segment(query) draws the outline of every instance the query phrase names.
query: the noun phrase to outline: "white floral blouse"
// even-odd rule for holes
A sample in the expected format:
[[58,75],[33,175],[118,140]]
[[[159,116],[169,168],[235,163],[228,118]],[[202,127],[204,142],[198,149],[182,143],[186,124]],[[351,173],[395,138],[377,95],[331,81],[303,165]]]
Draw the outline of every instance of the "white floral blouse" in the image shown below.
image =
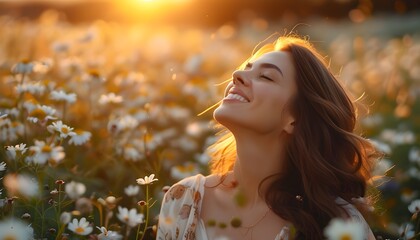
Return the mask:
[[[204,191],[205,177],[200,174],[184,179],[171,187],[164,197],[159,216],[159,221],[157,235],[157,240],[209,240],[204,223],[200,216],[201,207]],[[369,227],[362,216],[356,208],[341,198],[337,198],[336,203],[344,206],[345,209],[353,219],[359,222],[362,222],[365,227],[367,236],[370,231]],[[284,226],[274,240],[289,240],[289,228]]]

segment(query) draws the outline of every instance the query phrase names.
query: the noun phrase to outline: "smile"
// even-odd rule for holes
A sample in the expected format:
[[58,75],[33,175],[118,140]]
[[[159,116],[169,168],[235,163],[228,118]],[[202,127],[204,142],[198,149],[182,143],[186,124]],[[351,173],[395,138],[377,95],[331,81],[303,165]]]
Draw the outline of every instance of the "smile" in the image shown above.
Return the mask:
[[226,99],[237,100],[241,102],[248,103],[249,101],[243,97],[237,94],[233,93],[229,93],[225,98]]

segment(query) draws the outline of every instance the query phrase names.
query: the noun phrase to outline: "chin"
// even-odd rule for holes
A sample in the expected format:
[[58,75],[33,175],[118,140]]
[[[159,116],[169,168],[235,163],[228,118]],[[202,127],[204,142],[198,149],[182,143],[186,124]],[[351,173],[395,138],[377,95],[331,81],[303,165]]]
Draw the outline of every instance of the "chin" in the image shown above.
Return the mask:
[[245,127],[246,128],[250,128],[249,123],[242,117],[237,117],[239,116],[238,112],[236,112],[231,109],[220,107],[213,112],[213,118],[220,124],[228,129],[232,132],[235,132],[240,129]]
[[231,110],[230,111],[222,106],[217,107],[213,113],[213,118],[220,124],[226,127],[233,124],[235,121],[233,114]]

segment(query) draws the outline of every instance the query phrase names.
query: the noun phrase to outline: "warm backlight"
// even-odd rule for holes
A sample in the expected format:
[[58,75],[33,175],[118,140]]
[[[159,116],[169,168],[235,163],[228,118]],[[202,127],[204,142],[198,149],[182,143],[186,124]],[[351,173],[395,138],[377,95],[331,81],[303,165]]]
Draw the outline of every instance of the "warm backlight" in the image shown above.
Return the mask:
[[145,19],[146,20],[152,18],[160,18],[158,17],[164,15],[172,11],[176,11],[176,10],[186,6],[186,4],[190,2],[190,0],[114,0],[113,3],[115,7],[121,10],[123,14],[126,14],[139,20]]

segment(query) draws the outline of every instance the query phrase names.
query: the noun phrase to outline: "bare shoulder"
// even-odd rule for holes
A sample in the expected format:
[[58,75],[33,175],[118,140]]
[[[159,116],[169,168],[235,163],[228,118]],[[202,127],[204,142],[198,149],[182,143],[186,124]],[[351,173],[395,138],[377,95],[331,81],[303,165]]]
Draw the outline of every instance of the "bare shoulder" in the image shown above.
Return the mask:
[[211,174],[206,176],[205,177],[205,187],[213,187],[218,185],[219,184],[220,184],[222,176],[217,174]]

